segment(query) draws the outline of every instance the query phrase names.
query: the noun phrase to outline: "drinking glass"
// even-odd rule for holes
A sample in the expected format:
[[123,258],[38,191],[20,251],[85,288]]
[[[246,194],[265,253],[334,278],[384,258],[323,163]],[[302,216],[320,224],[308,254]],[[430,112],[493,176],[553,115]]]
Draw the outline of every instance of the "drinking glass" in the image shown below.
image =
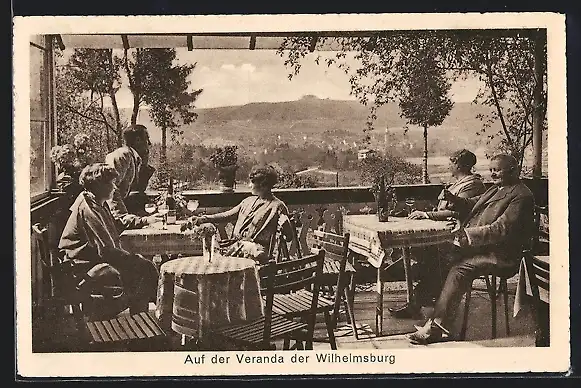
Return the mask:
[[145,206],[145,211],[149,214],[153,214],[156,210],[156,205],[153,203],[147,203]]
[[163,218],[163,228],[164,230],[167,229],[166,226],[166,220],[165,216],[169,211],[169,206],[165,204],[158,206],[158,210],[160,214]]
[[187,204],[187,209],[193,213],[198,207],[199,205],[199,201],[197,200],[189,200]]

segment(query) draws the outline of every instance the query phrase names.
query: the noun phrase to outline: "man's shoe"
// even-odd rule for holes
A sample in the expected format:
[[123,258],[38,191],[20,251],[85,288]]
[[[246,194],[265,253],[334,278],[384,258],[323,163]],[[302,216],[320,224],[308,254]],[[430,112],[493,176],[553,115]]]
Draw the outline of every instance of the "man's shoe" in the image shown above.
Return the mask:
[[409,319],[413,319],[417,318],[420,314],[420,308],[407,303],[400,307],[392,308],[388,309],[392,316],[398,318]]

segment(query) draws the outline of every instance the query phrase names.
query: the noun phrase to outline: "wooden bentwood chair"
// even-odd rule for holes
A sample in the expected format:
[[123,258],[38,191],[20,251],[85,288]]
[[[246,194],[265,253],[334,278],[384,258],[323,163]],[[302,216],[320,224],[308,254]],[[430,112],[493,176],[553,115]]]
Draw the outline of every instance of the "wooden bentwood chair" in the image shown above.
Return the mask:
[[68,307],[69,313],[73,316],[76,330],[82,342],[81,346],[84,350],[99,351],[110,351],[118,349],[141,350],[156,350],[165,348],[167,337],[157,322],[152,312],[138,314],[131,316],[119,316],[106,320],[91,319],[92,312],[87,307],[88,298],[99,298],[101,295],[91,295],[82,290],[84,275],[92,265],[88,262],[68,260],[51,251],[48,236],[48,229],[38,224],[32,226],[33,236],[36,240],[42,265],[50,280],[50,299],[52,306],[62,312]]
[[536,207],[535,218],[535,223],[539,232],[533,242],[532,249],[525,252],[524,256],[524,260],[531,287],[533,311],[535,315],[536,326],[535,333],[535,345],[538,347],[545,347],[550,346],[550,333],[549,304],[542,299],[541,294],[549,294],[550,276],[550,264],[539,259],[534,255],[538,251],[549,254],[540,244],[544,243],[548,243],[548,234],[540,228],[540,221],[542,216],[548,217],[548,209],[543,207]]
[[[332,278],[337,271],[335,297],[331,299],[319,295],[315,314],[323,313],[331,349],[336,350],[337,348],[334,332],[337,323],[342,296],[344,295],[352,325],[353,333],[357,334],[354,319],[351,296],[347,290],[347,285],[349,278],[345,270],[347,262],[349,234],[342,236],[316,230],[315,234],[318,238],[318,247],[313,249],[313,253],[324,251],[325,257],[322,276],[320,280],[321,285],[327,284],[330,275]],[[308,289],[302,289],[296,292],[275,295],[274,300],[273,311],[288,318],[296,318],[309,319],[313,312],[310,301],[313,297],[313,291]],[[283,262],[300,262],[301,259],[291,259]]]
[[[259,268],[260,284],[261,292],[265,298],[265,316],[251,321],[227,325],[213,329],[212,333],[226,342],[231,342],[238,347],[256,350],[274,350],[274,345],[270,342],[280,337],[284,339],[283,350],[290,350],[290,340],[294,339],[299,343],[306,342],[306,349],[312,349],[312,345],[320,285],[325,255],[325,251],[321,250],[316,254],[312,254],[296,260],[278,262],[271,260],[265,265]],[[309,303],[311,313],[308,318],[306,323],[294,321],[274,311],[275,297],[298,292],[306,288],[312,288]]]
[[[460,340],[465,340],[467,330],[469,309],[472,291],[487,291],[491,302],[491,336],[494,340],[497,336],[497,300],[502,294],[505,313],[505,321],[506,335],[510,336],[510,330],[509,319],[510,315],[509,308],[509,300],[508,279],[515,275],[518,270],[518,264],[513,270],[506,273],[506,275],[498,276],[490,274],[478,278],[485,281],[486,288],[482,289],[472,286],[465,296],[465,302],[462,326],[459,337]],[[533,233],[531,237],[530,246],[523,249],[523,258],[534,257],[532,253],[539,247],[540,227],[540,220],[541,214],[546,214],[546,209],[541,207],[535,206],[534,211],[534,226]],[[499,284],[497,289],[497,280]]]

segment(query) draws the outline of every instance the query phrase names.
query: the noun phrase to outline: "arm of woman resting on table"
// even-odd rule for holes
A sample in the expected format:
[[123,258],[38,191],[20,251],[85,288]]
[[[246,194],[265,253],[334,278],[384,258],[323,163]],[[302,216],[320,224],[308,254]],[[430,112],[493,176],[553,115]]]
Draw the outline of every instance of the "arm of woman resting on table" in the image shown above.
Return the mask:
[[240,211],[243,201],[231,209],[226,211],[210,215],[194,216],[191,218],[191,222],[195,225],[198,225],[203,223],[212,222],[221,222],[225,221],[236,220]]

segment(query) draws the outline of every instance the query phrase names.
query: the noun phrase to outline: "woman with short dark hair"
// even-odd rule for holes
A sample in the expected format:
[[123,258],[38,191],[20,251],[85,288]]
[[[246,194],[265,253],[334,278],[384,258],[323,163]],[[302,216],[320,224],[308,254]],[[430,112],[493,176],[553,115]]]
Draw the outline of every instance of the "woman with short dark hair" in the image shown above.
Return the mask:
[[251,186],[252,195],[244,199],[240,204],[229,210],[221,213],[192,217],[188,227],[205,223],[218,223],[236,219],[232,239],[221,243],[225,255],[232,256],[249,257],[263,263],[269,260],[268,255],[272,236],[276,233],[279,222],[283,227],[283,233],[287,236],[291,236],[290,224],[286,220],[289,214],[287,206],[279,199],[273,195],[272,189],[278,180],[278,174],[272,166],[254,166],[249,175]]
[[[149,302],[155,301],[158,275],[157,270],[152,262],[139,255],[132,254],[124,250],[120,245],[118,229],[107,203],[112,197],[117,176],[116,170],[107,164],[100,163],[87,166],[82,170],[79,180],[84,189],[70,208],[71,212],[60,239],[59,248],[64,251],[70,260],[89,262],[89,276],[92,284],[86,285],[92,287],[99,288],[99,277],[93,278],[92,274],[113,273],[119,275],[123,284],[124,293],[132,314],[147,311]],[[121,312],[127,306],[117,306],[121,309],[111,314]],[[108,271],[103,271],[103,263],[108,264]],[[93,271],[98,266],[100,271]]]
[[[450,156],[450,169],[452,177],[457,180],[447,189],[452,193],[462,198],[472,198],[482,194],[486,189],[480,176],[472,173],[472,170],[477,161],[476,155],[470,151],[465,149],[461,149]],[[440,200],[435,210],[428,212],[414,211],[408,218],[417,219],[427,218],[435,220],[445,220],[450,217],[459,218],[459,209],[455,209],[453,204],[444,200]]]

